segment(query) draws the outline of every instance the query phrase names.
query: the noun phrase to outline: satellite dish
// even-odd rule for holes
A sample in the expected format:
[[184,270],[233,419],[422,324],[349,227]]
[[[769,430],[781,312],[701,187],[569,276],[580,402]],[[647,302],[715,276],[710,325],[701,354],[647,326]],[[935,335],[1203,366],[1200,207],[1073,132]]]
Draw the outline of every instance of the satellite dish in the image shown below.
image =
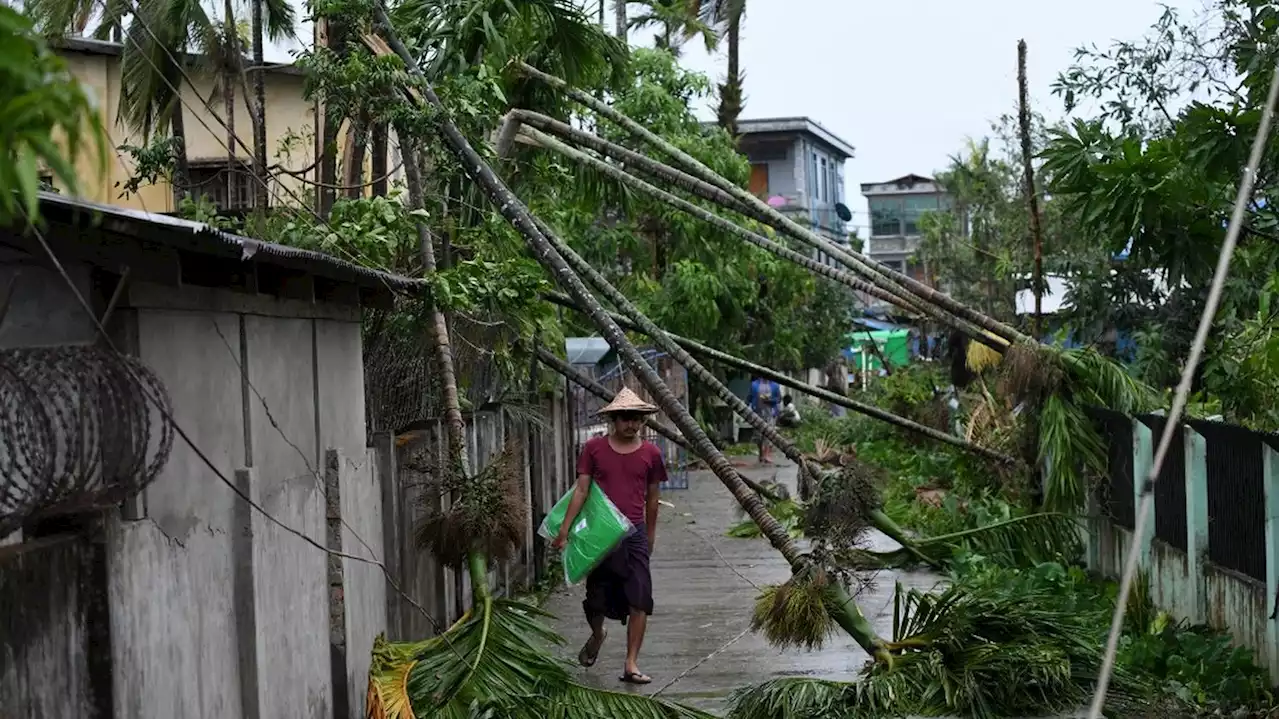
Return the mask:
[[835,211],[839,219],[844,222],[849,222],[852,218],[852,214],[848,207],[842,203],[835,203]]

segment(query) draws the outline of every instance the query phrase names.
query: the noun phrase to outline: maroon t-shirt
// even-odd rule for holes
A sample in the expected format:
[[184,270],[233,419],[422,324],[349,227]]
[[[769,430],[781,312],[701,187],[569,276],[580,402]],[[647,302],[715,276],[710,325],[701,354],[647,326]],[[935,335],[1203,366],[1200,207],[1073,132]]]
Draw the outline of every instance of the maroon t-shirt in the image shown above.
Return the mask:
[[639,526],[645,523],[645,508],[648,485],[667,481],[664,459],[658,447],[644,440],[638,449],[628,454],[622,454],[613,449],[606,437],[596,437],[587,441],[578,461],[577,474],[591,476],[603,492],[633,524]]

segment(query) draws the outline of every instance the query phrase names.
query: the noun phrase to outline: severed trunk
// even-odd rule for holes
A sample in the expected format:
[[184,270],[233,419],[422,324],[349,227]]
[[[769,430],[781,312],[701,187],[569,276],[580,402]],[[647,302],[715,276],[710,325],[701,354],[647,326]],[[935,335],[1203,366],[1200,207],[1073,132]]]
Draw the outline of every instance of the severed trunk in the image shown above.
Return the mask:
[[681,167],[694,176],[725,191],[737,202],[724,206],[740,211],[805,243],[821,249],[851,269],[866,275],[873,283],[896,292],[905,290],[925,301],[938,306],[1008,341],[1030,341],[1013,328],[978,312],[932,288],[869,258],[854,255],[801,226],[744,189],[734,185],[689,155],[606,103],[569,85],[562,79],[543,72],[525,63],[518,66],[525,74],[564,92],[568,97],[619,124],[634,136],[647,142],[674,160]]
[[[477,183],[500,213],[523,237],[535,256],[587,311],[604,338],[615,348],[652,394],[659,405],[701,455],[708,458],[708,465],[760,528],[762,533],[796,570],[803,570],[809,565],[798,545],[770,514],[762,501],[745,483],[690,414],[612,320],[539,228],[528,209],[495,174],[443,111],[443,105],[423,76],[407,49],[397,39],[384,9],[375,5],[376,21],[397,55],[404,61],[409,71],[423,81],[418,89],[410,91],[412,97],[420,97],[441,115],[440,128],[445,144],[457,157],[466,174]],[[889,661],[888,646],[874,631],[844,588],[836,587],[833,591],[833,618],[872,655],[883,661]],[[379,38],[366,36],[366,41],[375,53],[386,54],[390,49]]]

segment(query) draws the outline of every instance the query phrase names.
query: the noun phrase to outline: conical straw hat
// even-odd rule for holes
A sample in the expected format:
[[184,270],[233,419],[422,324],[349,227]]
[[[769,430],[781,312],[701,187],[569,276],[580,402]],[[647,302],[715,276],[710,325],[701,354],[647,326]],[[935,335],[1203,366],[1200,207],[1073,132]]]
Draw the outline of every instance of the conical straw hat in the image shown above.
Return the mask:
[[631,412],[645,414],[652,414],[658,411],[657,407],[644,401],[629,388],[624,387],[616,394],[615,399],[596,413],[603,415],[619,412]]

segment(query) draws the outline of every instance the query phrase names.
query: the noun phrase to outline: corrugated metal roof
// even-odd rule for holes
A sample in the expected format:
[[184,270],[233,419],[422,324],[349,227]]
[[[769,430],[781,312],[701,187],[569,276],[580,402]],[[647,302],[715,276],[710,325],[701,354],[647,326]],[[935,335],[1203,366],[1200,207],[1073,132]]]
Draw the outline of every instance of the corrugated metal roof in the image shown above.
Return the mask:
[[238,257],[242,261],[256,261],[306,272],[371,288],[384,288],[399,291],[414,291],[422,288],[426,281],[372,269],[322,253],[263,241],[230,233],[203,223],[155,213],[98,203],[48,192],[40,192],[41,214],[47,220],[68,223],[81,223],[75,214],[87,211],[110,225],[108,229],[129,234],[131,228],[136,231],[145,228],[153,231],[146,239],[204,254]]

